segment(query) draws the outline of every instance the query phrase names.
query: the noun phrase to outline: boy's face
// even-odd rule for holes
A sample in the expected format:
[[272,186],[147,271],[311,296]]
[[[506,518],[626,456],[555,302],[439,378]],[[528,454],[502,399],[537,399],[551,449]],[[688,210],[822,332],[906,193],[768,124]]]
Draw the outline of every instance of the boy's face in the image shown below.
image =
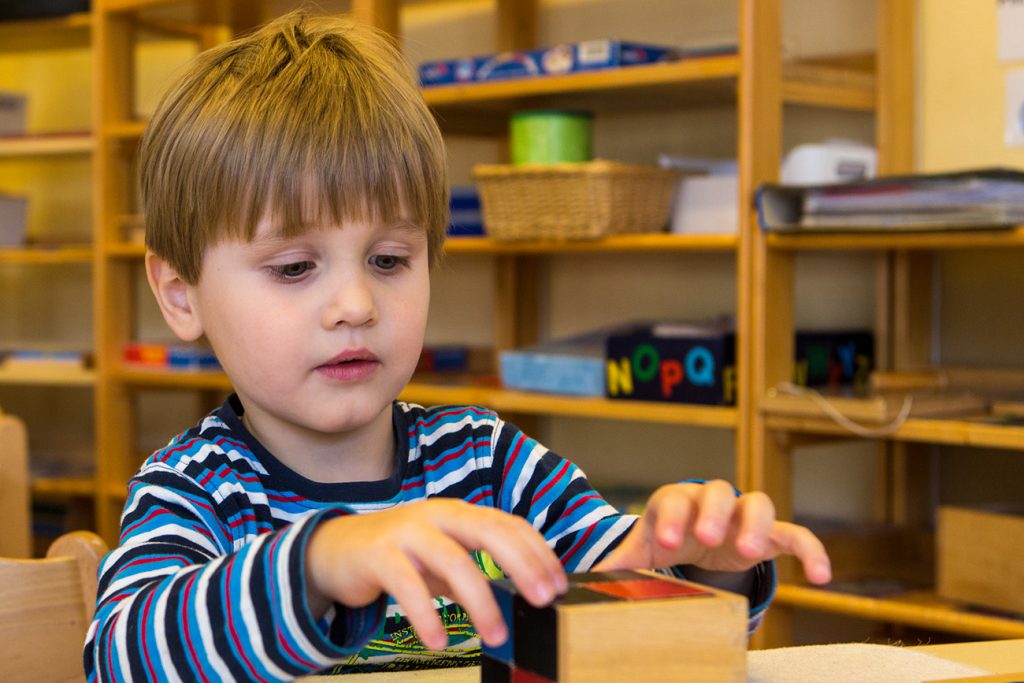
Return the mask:
[[269,445],[299,444],[310,436],[328,436],[351,432],[373,423],[390,425],[390,404],[410,379],[421,353],[429,302],[428,244],[423,228],[405,223],[384,226],[355,221],[310,231],[293,238],[281,238],[265,219],[252,242],[231,240],[218,243],[206,250],[198,284],[187,288],[192,315],[211,344],[246,409],[246,417],[254,432]]

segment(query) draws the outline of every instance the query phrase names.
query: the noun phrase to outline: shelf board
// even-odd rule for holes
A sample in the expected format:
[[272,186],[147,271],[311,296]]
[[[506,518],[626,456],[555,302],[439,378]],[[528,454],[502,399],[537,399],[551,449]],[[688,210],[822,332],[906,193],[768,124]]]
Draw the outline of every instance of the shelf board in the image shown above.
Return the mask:
[[108,256],[116,258],[131,259],[141,259],[145,256],[146,250],[145,245],[141,243],[129,242],[111,242],[106,244],[103,249],[104,253]]
[[4,21],[0,22],[0,53],[5,52],[89,47],[92,22],[92,18],[90,12],[81,12],[62,17]]
[[735,103],[740,61],[738,55],[719,55],[667,62],[530,78],[500,80],[425,87],[422,92],[427,104],[436,112],[441,128],[447,132],[491,135],[505,133],[508,124],[503,115],[519,109],[534,107],[570,106],[574,108],[611,111],[636,109],[637,102],[643,102],[646,109],[651,103],[661,106],[686,106]]
[[66,133],[30,134],[14,136],[0,136],[0,158],[9,157],[28,157],[90,154],[94,149],[94,141],[90,132],[69,132]]
[[872,620],[917,626],[923,628],[983,638],[1024,638],[1024,621],[965,611],[950,602],[944,601],[932,593],[917,591],[897,596],[882,598],[869,597],[839,593],[816,588],[782,583],[777,587],[776,604],[846,615]]
[[55,496],[93,496],[96,492],[95,480],[90,477],[55,477],[45,476],[43,477],[34,477],[31,482],[31,491],[33,495],[42,496],[46,495]]
[[111,373],[112,378],[133,386],[163,389],[202,390],[231,391],[232,387],[230,382],[225,374],[221,372],[177,371],[166,371],[126,366],[122,366]]
[[[1012,449],[1024,449],[1024,425],[1011,425],[964,419],[910,418],[891,435],[884,437],[891,440],[951,445]],[[802,417],[792,417],[768,414],[765,419],[767,427],[774,430],[810,434],[821,434],[847,436],[854,436],[828,418]]]
[[736,428],[738,421],[736,408],[687,404],[618,400],[590,397],[563,396],[508,390],[496,387],[481,386],[431,384],[414,381],[399,395],[402,400],[429,405],[482,405],[496,410],[529,414],[550,415],[689,425],[719,428]]
[[52,265],[57,264],[91,264],[93,256],[93,251],[91,247],[78,245],[66,245],[51,247],[26,247],[20,248],[0,247],[0,264]]
[[797,234],[776,232],[766,235],[767,244],[770,248],[793,250],[933,250],[979,248],[1024,248],[1024,225],[1012,228],[987,230],[969,229],[954,231],[886,232],[808,233]]
[[7,368],[0,366],[0,385],[27,385],[69,387],[89,387],[95,384],[97,377],[95,370],[78,367],[60,367],[56,365],[47,364],[39,367],[29,367]]
[[[400,395],[401,400],[428,405],[483,405],[497,410],[530,414],[567,416],[677,424],[722,428],[735,428],[738,420],[736,408],[726,407],[635,401],[615,401],[601,398],[558,396],[507,390],[491,386],[434,384],[412,381]],[[135,386],[174,389],[198,389],[230,391],[232,386],[224,373],[176,373],[123,367],[113,373],[118,380]]]
[[147,125],[147,121],[137,120],[108,123],[102,129],[104,137],[114,140],[130,142],[135,142],[142,138]]
[[183,0],[105,0],[103,3],[103,10],[110,13],[117,12],[125,12],[178,5],[183,4]]
[[531,254],[649,252],[712,251],[728,251],[737,249],[738,239],[736,234],[688,235],[664,233],[649,233],[645,234],[613,235],[600,240],[588,241],[528,241],[518,242],[498,241],[485,237],[453,237],[446,240],[445,249],[448,253],[467,254]]
[[[450,254],[559,254],[566,253],[683,252],[687,251],[702,252],[717,251],[726,252],[736,250],[739,238],[734,234],[696,235],[681,235],[665,233],[650,233],[646,234],[617,235],[594,241],[530,241],[516,242],[498,241],[485,237],[453,237],[446,240],[445,251]],[[116,242],[105,245],[104,250],[107,255],[117,258],[141,258],[145,253],[145,245],[129,242]]]

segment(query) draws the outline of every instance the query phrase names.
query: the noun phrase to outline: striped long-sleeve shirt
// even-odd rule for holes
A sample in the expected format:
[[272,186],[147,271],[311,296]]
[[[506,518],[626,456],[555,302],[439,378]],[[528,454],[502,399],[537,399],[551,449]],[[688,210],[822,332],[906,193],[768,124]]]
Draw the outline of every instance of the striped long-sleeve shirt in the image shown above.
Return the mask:
[[[437,609],[449,633],[449,645],[443,652],[428,651],[419,642],[397,605],[385,598],[359,609],[335,605],[322,620],[314,620],[305,601],[304,547],[317,525],[334,516],[365,513],[436,497],[456,498],[523,516],[544,536],[569,572],[588,570],[619,543],[636,519],[619,513],[593,490],[580,470],[485,409],[470,407],[427,408],[395,402],[392,420],[398,445],[393,476],[381,482],[317,483],[298,475],[275,458],[243,426],[238,398],[233,398],[150,457],[129,484],[119,545],[101,565],[97,609],[84,650],[88,680],[288,680],[308,673],[452,666],[474,663],[480,646],[466,613],[457,605],[439,597]],[[755,567],[755,589],[751,599],[751,625],[757,624],[771,595],[775,578],[769,563]],[[493,578],[502,574],[485,553],[475,553],[480,568]]]

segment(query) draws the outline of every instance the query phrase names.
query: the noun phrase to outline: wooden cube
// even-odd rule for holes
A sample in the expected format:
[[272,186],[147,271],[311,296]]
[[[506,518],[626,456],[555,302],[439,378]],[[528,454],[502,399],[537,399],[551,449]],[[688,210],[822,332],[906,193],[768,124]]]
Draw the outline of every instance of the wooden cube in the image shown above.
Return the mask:
[[651,572],[617,571],[570,575],[570,589],[547,608],[534,608],[520,595],[510,580],[494,580],[491,585],[508,627],[509,639],[498,648],[484,646],[480,677],[483,683],[594,683],[617,681],[687,680],[705,683],[745,681],[748,611],[747,600],[741,596]]

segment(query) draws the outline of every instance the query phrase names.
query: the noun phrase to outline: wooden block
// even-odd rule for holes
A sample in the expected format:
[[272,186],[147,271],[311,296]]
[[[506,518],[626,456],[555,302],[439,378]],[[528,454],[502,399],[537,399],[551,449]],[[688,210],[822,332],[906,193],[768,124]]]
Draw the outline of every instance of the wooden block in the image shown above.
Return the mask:
[[499,648],[484,647],[481,678],[484,683],[597,683],[608,681],[692,680],[710,683],[745,681],[748,607],[744,597],[650,572],[617,571],[570,575],[570,589],[547,608],[535,608],[520,596],[510,580],[493,580],[492,588],[509,628],[509,640]]
[[939,510],[936,536],[937,550],[937,592],[941,597],[1009,612],[1024,613],[1024,566],[1017,551],[1024,546],[1024,506],[1013,504],[974,509],[942,505]]

